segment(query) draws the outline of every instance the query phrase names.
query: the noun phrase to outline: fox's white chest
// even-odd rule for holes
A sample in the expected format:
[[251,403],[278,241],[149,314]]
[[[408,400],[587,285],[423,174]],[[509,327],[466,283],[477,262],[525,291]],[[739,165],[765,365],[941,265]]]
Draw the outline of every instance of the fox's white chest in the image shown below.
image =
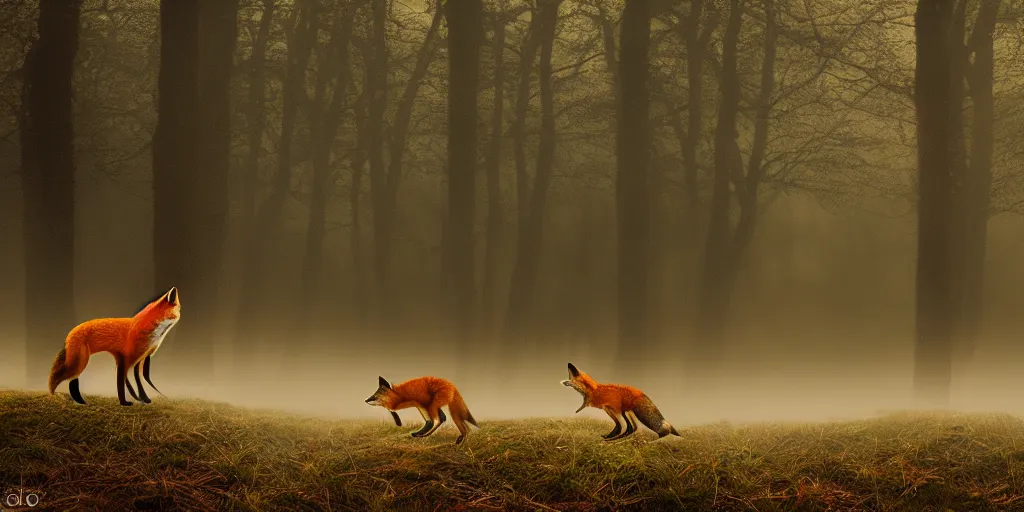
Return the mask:
[[167,319],[159,323],[150,335],[149,340],[150,353],[155,353],[159,348],[170,329],[177,323],[178,319]]

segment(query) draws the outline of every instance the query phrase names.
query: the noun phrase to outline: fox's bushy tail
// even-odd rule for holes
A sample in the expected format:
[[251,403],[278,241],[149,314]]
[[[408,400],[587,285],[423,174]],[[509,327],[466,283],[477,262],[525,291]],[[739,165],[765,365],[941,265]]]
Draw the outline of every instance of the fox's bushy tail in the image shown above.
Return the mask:
[[449,411],[450,411],[454,421],[457,423],[464,421],[474,426],[479,427],[473,417],[460,393],[456,389],[452,400],[449,405]]
[[638,403],[633,412],[639,421],[654,432],[658,434],[659,438],[670,434],[680,436],[676,429],[666,420],[662,414],[650,399],[645,395],[642,400]]
[[51,369],[49,377],[48,384],[50,394],[54,394],[57,386],[62,382],[67,379],[68,369],[66,362],[67,355],[66,348],[61,348],[54,360]]

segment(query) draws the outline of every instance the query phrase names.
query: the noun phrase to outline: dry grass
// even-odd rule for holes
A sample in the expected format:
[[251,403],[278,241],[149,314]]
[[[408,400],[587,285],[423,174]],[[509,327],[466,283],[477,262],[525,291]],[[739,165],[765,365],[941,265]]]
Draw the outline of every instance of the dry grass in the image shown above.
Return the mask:
[[606,444],[599,439],[610,424],[586,420],[483,421],[462,447],[454,447],[454,427],[446,425],[429,439],[413,439],[407,435],[415,425],[400,428],[383,421],[330,421],[238,408],[210,402],[158,399],[155,405],[120,408],[113,399],[92,397],[89,407],[76,406],[64,394],[57,397],[0,391],[0,491],[19,487],[42,491],[45,509],[128,510],[630,510],[964,510],[1024,510],[1024,420],[1004,415],[902,414],[867,421],[813,424],[710,425],[681,430],[683,437],[656,441],[647,430],[633,440]]

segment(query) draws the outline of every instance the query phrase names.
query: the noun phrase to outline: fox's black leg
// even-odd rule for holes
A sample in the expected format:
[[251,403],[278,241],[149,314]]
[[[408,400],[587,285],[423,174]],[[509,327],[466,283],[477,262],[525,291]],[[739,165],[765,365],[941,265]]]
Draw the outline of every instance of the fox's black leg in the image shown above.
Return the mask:
[[82,405],[86,405],[86,403],[82,396],[80,392],[79,385],[79,379],[74,377],[69,383],[69,391],[70,395],[74,401]]
[[396,412],[392,411],[390,411],[391,414],[395,422],[396,426],[402,426],[402,424],[401,420],[399,416]]
[[127,372],[126,364],[123,358],[119,357],[116,360],[117,394],[121,406],[131,406],[132,402],[127,401],[125,398],[125,388]]
[[605,439],[608,441],[612,441],[624,438],[629,436],[633,434],[636,430],[635,426],[632,422],[627,411],[622,414],[623,419],[626,424],[626,430],[618,435],[611,437]]
[[139,400],[138,396],[132,386],[129,379],[128,381],[126,378],[125,385],[128,392],[135,400]]
[[422,436],[424,437],[428,436],[434,433],[447,419],[442,409],[438,408],[438,413],[439,421],[426,433]]
[[146,381],[155,390],[162,395],[164,394],[152,383],[150,378],[151,360],[151,355],[147,355],[143,362],[143,376]]
[[[153,403],[152,401],[148,396],[144,389],[143,385],[140,378],[140,369],[141,363],[137,363],[134,368],[134,376],[137,387],[138,385],[139,395],[135,399],[147,404]],[[129,390],[133,389],[132,388],[126,379],[126,384]]]
[[608,433],[602,436],[605,440],[613,437],[617,435],[621,432],[621,426],[616,415],[612,411],[608,409],[604,409],[608,416],[614,421],[614,426],[612,430]]
[[422,428],[416,431],[411,434],[412,437],[425,437],[426,433],[432,430],[434,423],[432,419],[427,419],[424,424]]

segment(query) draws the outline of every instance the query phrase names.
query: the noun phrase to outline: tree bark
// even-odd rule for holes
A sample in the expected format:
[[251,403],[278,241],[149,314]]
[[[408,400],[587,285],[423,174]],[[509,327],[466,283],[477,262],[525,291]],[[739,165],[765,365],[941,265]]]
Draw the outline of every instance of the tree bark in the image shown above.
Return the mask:
[[531,304],[534,298],[542,245],[543,225],[547,199],[553,168],[555,152],[555,126],[552,81],[552,57],[560,0],[546,0],[538,4],[539,30],[537,34],[540,44],[540,56],[538,71],[541,107],[541,122],[536,169],[532,187],[527,183],[529,208],[525,216],[520,216],[526,222],[520,229],[516,260],[512,275],[506,322],[506,333],[512,337],[524,335],[523,331],[532,320]]
[[492,55],[494,62],[494,75],[492,83],[493,99],[491,115],[491,133],[486,158],[487,195],[488,199],[487,226],[483,280],[481,294],[481,331],[488,337],[493,336],[496,323],[495,300],[498,259],[501,249],[501,237],[503,225],[500,178],[504,120],[504,62],[506,14],[503,8],[494,13],[494,21],[492,47]]
[[741,172],[742,161],[737,162],[738,157],[736,120],[739,106],[739,78],[737,72],[737,44],[742,22],[743,8],[741,0],[731,0],[729,15],[723,40],[723,49],[718,117],[715,135],[714,164],[714,185],[710,209],[710,217],[697,308],[695,335],[696,344],[692,359],[693,369],[691,376],[705,383],[714,377],[715,370],[713,366],[720,353],[726,313],[733,283],[730,260],[732,236],[729,214],[731,195],[730,185],[736,172]]
[[618,109],[616,196],[618,235],[618,337],[619,373],[623,375],[638,375],[643,363],[644,345],[649,337],[649,281],[650,221],[648,180],[651,144],[648,89],[650,30],[650,0],[626,0],[622,16],[619,67],[620,101]]
[[[208,161],[200,159],[200,129],[206,135],[206,128],[200,128],[200,63],[199,45],[200,5],[198,0],[160,0],[160,67],[158,78],[157,124],[153,137],[153,247],[155,288],[165,290],[175,285],[184,296],[184,302],[197,301],[204,302],[201,296],[204,292],[200,270],[205,268],[204,253],[208,249],[203,243],[209,235],[196,229],[206,219],[209,212],[196,202],[203,193],[193,189],[201,185],[200,175],[204,174]],[[209,382],[212,372],[210,341],[197,336],[205,329],[192,330],[184,326],[173,331],[164,356],[173,359],[177,368],[189,368],[191,380]],[[197,321],[202,325],[210,312],[196,309]],[[189,332],[179,337],[182,328]],[[197,367],[190,368],[192,361]]]
[[246,170],[243,180],[242,205],[243,233],[251,233],[255,225],[255,199],[259,176],[259,169],[262,156],[263,135],[266,125],[265,98],[265,85],[266,47],[268,42],[274,14],[275,5],[274,0],[263,0],[263,9],[258,30],[253,43],[249,65],[248,109],[246,115],[248,123],[248,150],[246,162]]
[[475,293],[474,280],[474,201],[477,147],[477,98],[479,78],[479,49],[482,38],[482,0],[448,0],[444,7],[448,26],[449,72],[448,105],[449,113],[448,144],[448,232],[445,256],[448,280],[453,334],[457,344],[463,351],[467,360],[471,360]]
[[994,55],[993,34],[1001,0],[982,0],[967,49],[974,54],[974,60],[967,70],[967,79],[972,105],[970,163],[965,183],[965,205],[964,209],[966,237],[961,245],[964,249],[961,304],[957,337],[957,359],[967,362],[972,356],[981,325],[983,309],[984,267],[991,193],[994,119],[993,77],[994,73]]
[[313,141],[313,179],[310,195],[309,215],[305,243],[305,250],[300,279],[300,291],[296,301],[297,305],[293,341],[300,346],[290,352],[292,356],[291,368],[296,376],[301,372],[302,356],[315,356],[316,347],[309,344],[310,324],[319,295],[323,271],[323,241],[326,234],[326,217],[327,195],[330,185],[332,151],[347,99],[349,64],[349,44],[352,36],[355,14],[353,4],[342,3],[335,18],[336,27],[333,31],[327,58],[335,62],[318,65],[321,75],[333,74],[334,88],[328,104],[326,88],[330,79],[323,80],[323,86],[319,86],[314,102],[314,113],[311,117],[311,137]]
[[915,104],[917,115],[918,161],[919,169],[918,244],[916,287],[916,331],[914,385],[916,398],[921,405],[932,407],[948,405],[950,387],[951,321],[954,312],[951,282],[951,227],[953,206],[951,168],[952,155],[950,148],[952,98],[950,41],[947,34],[952,18],[952,4],[941,0],[919,0],[915,20],[917,68],[915,74]]
[[24,231],[26,354],[27,383],[30,388],[44,389],[50,365],[64,338],[76,322],[74,303],[75,220],[74,201],[75,184],[73,83],[74,65],[78,47],[81,0],[40,0],[37,37],[26,55],[20,124]]
[[178,360],[189,361],[189,374],[194,376],[197,368],[212,377],[219,313],[219,280],[228,222],[231,151],[231,73],[237,34],[238,0],[206,0],[199,3],[199,83],[198,164],[193,182],[188,187],[186,192],[193,195],[192,242],[195,246],[199,266],[193,269],[194,275],[185,278],[194,286],[194,296],[190,301],[194,310],[192,320],[178,332],[187,333],[178,337],[184,357]]
[[235,355],[234,361],[237,367],[245,368],[251,371],[264,346],[258,338],[269,324],[270,310],[253,298],[265,295],[263,272],[267,264],[268,254],[279,234],[285,202],[291,193],[292,169],[291,148],[297,110],[301,98],[305,96],[305,74],[318,26],[318,9],[317,0],[304,0],[299,6],[288,47],[288,63],[282,94],[282,116],[276,175],[274,179],[271,196],[259,206],[252,229],[246,235],[240,295],[235,316],[235,343],[245,345],[248,349]]
[[536,8],[532,13],[529,29],[521,44],[519,71],[519,81],[516,93],[514,118],[511,128],[516,169],[516,189],[517,235],[520,244],[525,236],[529,209],[529,199],[530,187],[525,148],[526,140],[526,118],[528,114],[531,93],[530,88],[534,63],[539,46],[540,17]]

